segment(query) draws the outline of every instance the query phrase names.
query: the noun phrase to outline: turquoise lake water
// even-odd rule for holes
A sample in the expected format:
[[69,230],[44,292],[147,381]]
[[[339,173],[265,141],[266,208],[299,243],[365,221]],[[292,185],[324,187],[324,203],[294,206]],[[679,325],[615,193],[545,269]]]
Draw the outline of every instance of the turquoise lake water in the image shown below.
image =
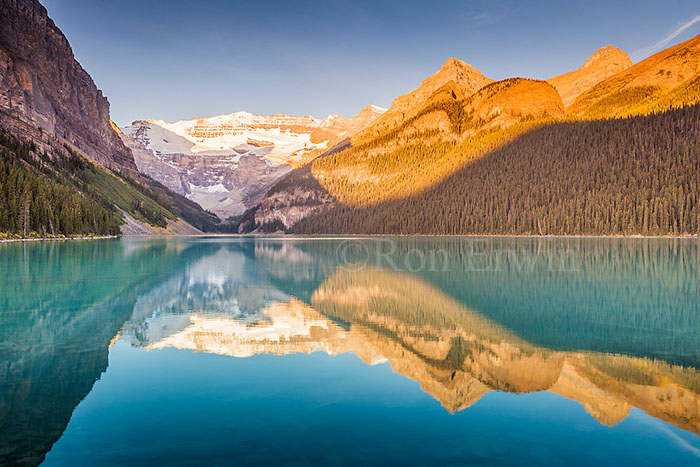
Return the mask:
[[695,240],[605,239],[493,239],[413,237],[364,239],[199,237],[0,244],[0,465],[627,465],[700,466],[700,244]]

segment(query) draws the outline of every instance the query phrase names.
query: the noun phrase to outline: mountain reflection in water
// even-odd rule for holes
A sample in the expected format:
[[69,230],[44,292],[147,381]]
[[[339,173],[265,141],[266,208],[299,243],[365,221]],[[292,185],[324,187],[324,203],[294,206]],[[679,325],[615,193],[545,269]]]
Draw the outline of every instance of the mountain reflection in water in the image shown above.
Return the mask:
[[[700,375],[696,369],[671,365],[657,360],[591,352],[565,352],[551,350],[531,344],[444,294],[438,289],[413,276],[389,271],[363,270],[355,272],[339,272],[323,282],[311,297],[310,306],[292,297],[289,301],[274,302],[254,313],[260,320],[252,321],[235,309],[231,315],[209,311],[205,308],[183,314],[154,314],[127,333],[132,343],[149,349],[178,348],[243,358],[261,354],[282,355],[320,351],[333,355],[351,351],[369,365],[389,361],[393,370],[420,383],[422,389],[433,396],[451,413],[472,406],[486,392],[495,390],[514,392],[550,391],[578,401],[599,422],[610,426],[622,422],[634,405],[655,417],[675,424],[684,429],[700,434]],[[210,300],[215,293],[210,289],[206,292]],[[220,284],[211,285],[220,292]]]
[[[399,259],[408,249],[440,247],[453,260],[448,271],[399,271],[390,257],[356,270],[342,267],[335,252],[339,241],[324,239],[194,239],[180,240],[90,242],[86,244],[0,246],[0,272],[7,273],[0,296],[3,328],[0,332],[0,461],[36,465],[61,435],[76,405],[86,396],[107,366],[107,353],[115,338],[150,351],[173,348],[240,358],[319,352],[334,355],[352,352],[369,366],[388,362],[394,372],[415,381],[450,413],[466,410],[489,392],[528,393],[544,390],[578,402],[601,424],[612,427],[625,420],[635,406],[655,418],[700,435],[699,313],[697,246],[691,243],[668,241],[561,240],[558,247],[573,249],[581,259],[575,271],[552,272],[543,263],[525,271],[505,262],[499,270],[470,272],[464,266],[465,239],[401,239],[392,255]],[[494,240],[486,248],[510,248],[535,253],[554,246],[551,240]],[[557,332],[572,337],[563,342]]]

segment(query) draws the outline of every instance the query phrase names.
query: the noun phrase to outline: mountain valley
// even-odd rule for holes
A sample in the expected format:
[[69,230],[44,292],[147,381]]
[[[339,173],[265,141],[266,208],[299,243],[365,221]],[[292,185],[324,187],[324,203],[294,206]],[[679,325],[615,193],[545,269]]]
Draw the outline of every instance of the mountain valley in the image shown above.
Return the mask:
[[[598,50],[578,69],[544,81],[519,77],[495,81],[460,59],[450,58],[417,88],[394,99],[388,110],[370,104],[352,118],[278,115],[262,116],[244,112],[174,122],[146,119],[118,128],[110,119],[108,101],[73,56],[69,43],[37,0],[14,0],[2,3],[0,37],[0,125],[6,135],[3,150],[10,163],[4,169],[5,192],[0,200],[4,213],[0,230],[11,236],[104,234],[225,232],[232,233],[373,233],[492,234],[697,235],[700,195],[693,177],[668,178],[668,173],[695,173],[659,155],[673,155],[685,164],[696,164],[697,111],[681,109],[700,103],[700,35],[634,64],[626,53],[609,45]],[[578,181],[590,180],[590,170],[604,171],[621,156],[624,161],[615,180],[596,178],[584,188]],[[76,189],[97,205],[72,212],[61,203],[74,203],[64,189]],[[596,221],[574,224],[558,211],[583,212]],[[66,171],[65,164],[76,164],[100,175],[96,178],[72,166]],[[645,180],[636,161],[647,161]],[[602,206],[610,196],[618,198],[612,208]],[[41,189],[42,180],[63,188]],[[667,123],[689,131],[674,132],[666,128]],[[496,189],[489,203],[482,196]],[[487,179],[495,186],[478,187]]]
[[340,141],[350,137],[379,117],[386,110],[370,104],[353,119],[332,115],[321,120],[310,117],[298,117],[283,115],[259,116],[244,112],[215,117],[197,119],[170,124],[162,121],[140,120],[123,129],[122,140],[133,152],[137,166],[141,172],[162,183],[170,189],[196,202],[206,209],[217,214],[222,220],[242,214],[246,209],[259,203],[273,183],[295,167],[303,164]]

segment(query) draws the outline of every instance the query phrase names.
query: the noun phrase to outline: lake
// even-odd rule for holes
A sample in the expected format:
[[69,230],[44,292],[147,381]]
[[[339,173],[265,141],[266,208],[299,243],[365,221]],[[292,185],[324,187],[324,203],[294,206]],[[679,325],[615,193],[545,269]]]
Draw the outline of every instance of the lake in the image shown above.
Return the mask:
[[364,465],[700,465],[700,245],[697,240],[648,239],[350,238],[192,237],[0,244],[0,464],[5,465]]

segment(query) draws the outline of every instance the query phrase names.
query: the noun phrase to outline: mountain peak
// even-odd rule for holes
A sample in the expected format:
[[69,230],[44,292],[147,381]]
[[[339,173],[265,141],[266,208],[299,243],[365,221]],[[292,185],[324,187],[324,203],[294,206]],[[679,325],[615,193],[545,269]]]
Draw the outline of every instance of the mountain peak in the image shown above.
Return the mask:
[[353,119],[369,119],[373,120],[385,113],[388,109],[384,108],[371,104],[361,110]]
[[371,104],[360,111],[363,112],[369,112],[376,113],[380,114],[385,112],[389,109],[381,107]]
[[478,70],[469,64],[461,60],[454,58],[449,58],[444,63],[439,71],[422,81],[420,88],[412,92],[414,93],[419,92],[432,93],[450,81],[454,81],[458,86],[463,87],[466,95],[470,95],[493,81],[485,76]]
[[463,61],[453,57],[447,59],[444,63],[441,68],[443,70],[451,68],[463,68],[466,66],[464,65],[471,67],[470,65]]
[[587,60],[581,68],[583,69],[598,65],[604,62],[607,63],[618,63],[625,64],[630,67],[633,63],[630,59],[629,55],[623,51],[611,45],[608,45],[599,49]]
[[368,131],[373,134],[385,129],[392,127],[409,118],[422,108],[431,96],[440,88],[451,82],[459,91],[459,95],[468,96],[494,81],[484,76],[481,72],[464,61],[454,58],[448,58],[437,72],[422,81],[420,87],[406,94],[397,97],[392,103],[390,108],[381,115]]
[[580,68],[548,80],[558,91],[566,108],[573,104],[577,97],[599,83],[606,79],[631,67],[633,63],[630,59],[629,55],[621,50],[610,45],[608,45],[599,49],[589,58],[585,62]]
[[[622,116],[666,109],[672,105],[689,105],[698,102],[699,98],[695,87],[700,73],[700,34],[686,41],[663,50],[637,63],[599,83],[577,99],[571,109],[572,115],[585,115]],[[634,102],[628,100],[627,104],[612,107],[603,103],[604,98],[610,96],[622,97],[623,93],[643,95],[644,104],[641,97]],[[675,96],[665,95],[674,88],[678,88]]]
[[486,80],[490,82],[481,72],[467,62],[466,62],[453,57],[447,59],[442,65],[440,70],[430,78],[446,74],[468,74],[479,80]]
[[370,125],[385,113],[388,110],[371,104],[364,108],[354,117],[350,119],[348,128],[346,135],[349,137],[353,136],[357,133]]

